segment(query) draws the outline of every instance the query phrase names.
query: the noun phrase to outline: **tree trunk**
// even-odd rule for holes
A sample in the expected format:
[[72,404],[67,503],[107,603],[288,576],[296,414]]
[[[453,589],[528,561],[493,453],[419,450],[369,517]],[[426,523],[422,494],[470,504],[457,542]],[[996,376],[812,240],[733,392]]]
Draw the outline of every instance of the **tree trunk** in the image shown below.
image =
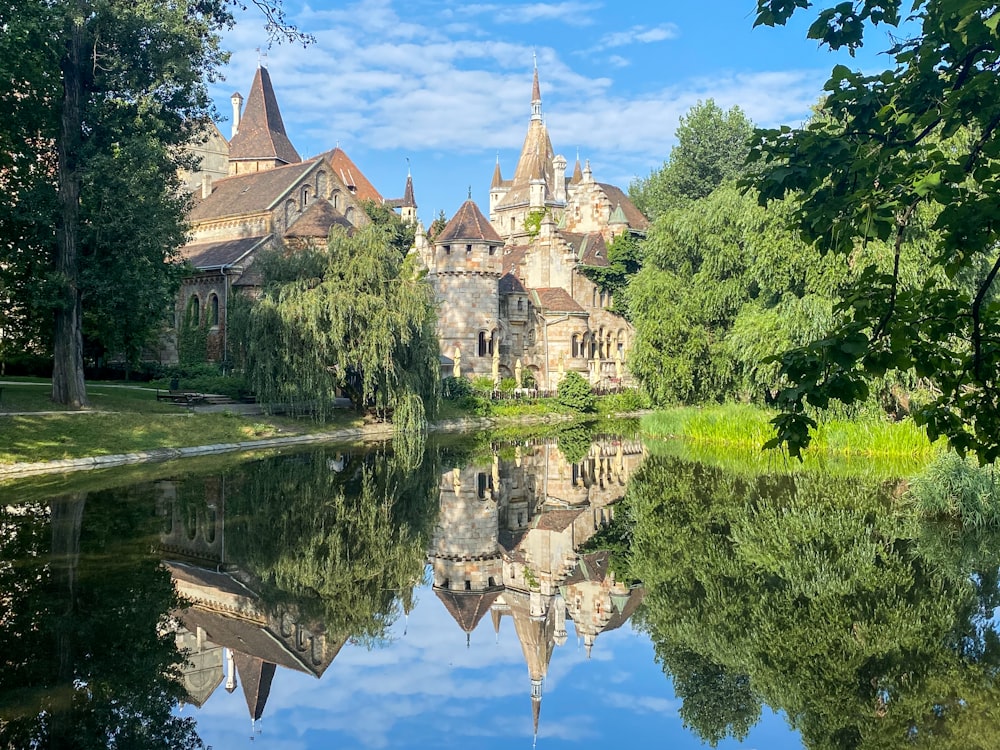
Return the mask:
[[88,403],[83,373],[82,340],[82,304],[79,283],[78,239],[81,183],[80,162],[83,138],[82,108],[84,69],[85,15],[81,7],[68,20],[70,26],[66,52],[62,62],[63,96],[58,156],[59,213],[54,267],[61,284],[61,299],[55,311],[54,330],[54,361],[52,381],[52,401],[76,408],[86,407]]

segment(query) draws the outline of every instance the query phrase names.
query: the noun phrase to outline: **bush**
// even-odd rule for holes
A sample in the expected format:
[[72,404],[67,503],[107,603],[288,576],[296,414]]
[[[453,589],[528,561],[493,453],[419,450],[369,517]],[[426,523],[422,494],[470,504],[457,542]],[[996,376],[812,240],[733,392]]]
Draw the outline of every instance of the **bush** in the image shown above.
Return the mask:
[[596,412],[596,398],[591,390],[590,384],[577,372],[568,372],[558,384],[557,393],[557,401],[562,405],[573,410],[586,413]]
[[649,409],[652,405],[648,395],[639,390],[631,389],[603,396],[599,403],[600,411],[608,413],[625,413]]
[[471,395],[473,392],[472,384],[466,379],[462,377],[448,377],[443,379],[441,388],[442,398],[449,400],[459,400]]

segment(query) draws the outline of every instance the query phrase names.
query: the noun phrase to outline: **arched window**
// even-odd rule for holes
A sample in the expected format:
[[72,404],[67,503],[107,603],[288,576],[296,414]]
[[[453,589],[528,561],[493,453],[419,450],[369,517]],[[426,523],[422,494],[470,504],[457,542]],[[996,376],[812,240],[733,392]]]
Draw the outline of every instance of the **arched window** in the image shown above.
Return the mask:
[[339,210],[340,206],[340,190],[334,190],[331,197],[331,202],[334,208]]
[[306,185],[302,187],[301,194],[301,204],[304,210],[309,203],[312,196],[312,190],[310,185]]
[[486,331],[480,331],[478,338],[478,353],[481,357],[489,355],[490,343],[490,339],[489,339]]
[[592,307],[598,307],[598,290],[596,286],[592,289]]
[[186,324],[189,326],[196,327],[200,325],[200,299],[195,293],[189,298],[186,316]]
[[220,312],[219,309],[219,300],[217,295],[213,292],[209,298],[209,325],[216,327],[219,325]]
[[316,195],[321,198],[326,196],[328,188],[328,182],[326,172],[321,171],[316,174]]
[[582,355],[581,338],[579,334],[574,334],[572,338],[572,358],[578,358]]

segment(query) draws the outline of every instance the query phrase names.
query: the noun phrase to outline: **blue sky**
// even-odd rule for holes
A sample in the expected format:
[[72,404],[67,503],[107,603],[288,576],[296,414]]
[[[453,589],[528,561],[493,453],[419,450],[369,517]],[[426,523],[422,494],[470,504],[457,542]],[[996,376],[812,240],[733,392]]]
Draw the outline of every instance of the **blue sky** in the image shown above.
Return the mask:
[[[187,705],[181,715],[195,716],[202,741],[216,749],[249,748],[276,750],[308,750],[348,747],[362,750],[452,748],[508,749],[533,747],[529,675],[510,617],[503,618],[498,638],[487,615],[465,644],[465,634],[427,586],[418,591],[417,605],[407,622],[394,623],[388,644],[373,650],[346,644],[320,679],[278,668],[254,744],[249,743],[250,721],[242,688],[228,694],[220,686],[200,710]],[[654,658],[652,646],[647,636],[632,631],[630,624],[598,636],[589,661],[568,622],[569,640],[554,650],[544,685],[537,750],[562,750],[579,747],[671,748],[675,750],[704,750],[708,746],[684,727],[678,713],[681,704]],[[802,750],[800,735],[790,730],[784,717],[765,707],[761,719],[744,742],[724,740],[718,750]]]
[[[888,46],[882,33],[872,37],[865,53],[854,59],[828,51],[805,39],[806,16],[787,28],[752,30],[755,0],[650,1],[568,0],[529,3],[410,0],[362,0],[343,2],[285,0],[289,18],[317,41],[308,47],[285,44],[268,49],[266,60],[290,138],[304,158],[341,145],[386,198],[402,196],[409,158],[421,220],[427,225],[442,208],[450,217],[467,196],[468,188],[482,209],[488,207],[488,188],[498,153],[505,178],[512,176],[529,117],[533,56],[537,56],[545,117],[555,150],[572,163],[576,156],[591,160],[596,179],[626,187],[635,176],[645,176],[669,155],[679,117],[698,101],[712,98],[723,108],[738,105],[759,125],[800,124],[818,98],[831,67],[838,62],[867,69],[886,68],[887,60],[874,54]],[[231,92],[246,94],[259,58],[255,48],[268,44],[261,19],[250,9],[223,40],[233,55],[223,80],[210,88],[228,138]]]

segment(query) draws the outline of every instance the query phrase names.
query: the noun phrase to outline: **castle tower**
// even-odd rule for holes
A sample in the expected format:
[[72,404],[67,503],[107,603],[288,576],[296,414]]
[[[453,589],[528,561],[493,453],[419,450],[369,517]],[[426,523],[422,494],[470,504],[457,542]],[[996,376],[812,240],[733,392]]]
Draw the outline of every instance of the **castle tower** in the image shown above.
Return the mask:
[[430,554],[433,574],[433,590],[466,635],[467,640],[502,591],[502,565],[496,495],[496,478],[484,467],[470,466],[463,469],[455,468],[441,477],[439,519]]
[[[460,360],[460,371],[463,376],[490,376],[493,365],[493,354],[499,344],[499,299],[498,284],[501,274],[503,241],[470,197],[462,206],[437,237],[428,259],[428,277],[437,298],[442,304],[438,322],[438,332],[443,354]],[[462,353],[455,358],[456,350]]]
[[542,117],[541,98],[537,66],[533,75],[531,110],[528,129],[513,178],[507,185],[500,179],[498,163],[491,188],[491,204],[490,219],[496,231],[502,236],[513,239],[519,239],[528,236],[525,220],[531,212],[547,210],[551,213],[560,214],[565,207],[565,194],[561,199],[556,195],[557,183],[554,164],[555,156],[546,126]]
[[301,158],[287,136],[267,68],[258,67],[241,118],[235,115],[237,108],[236,96],[233,97],[235,132],[230,142],[229,165],[229,175],[235,175],[267,170],[279,166],[300,162]]

